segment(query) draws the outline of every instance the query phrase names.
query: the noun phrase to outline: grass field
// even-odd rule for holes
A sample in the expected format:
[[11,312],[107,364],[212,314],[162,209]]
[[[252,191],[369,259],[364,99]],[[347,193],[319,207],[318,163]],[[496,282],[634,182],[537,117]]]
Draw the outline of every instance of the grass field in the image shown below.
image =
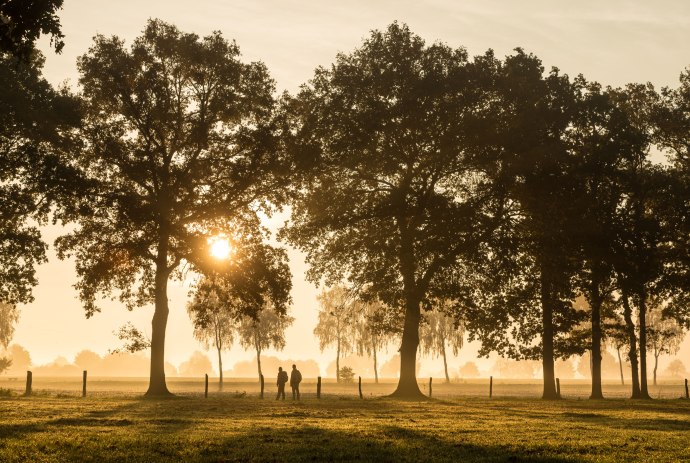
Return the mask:
[[[213,391],[206,400],[197,380],[172,380],[169,387],[179,395],[169,400],[149,400],[141,398],[145,380],[92,380],[87,398],[78,397],[79,383],[52,381],[52,388],[40,389],[40,380],[35,383],[36,396],[28,397],[6,392],[0,400],[0,462],[127,461],[533,461],[690,461],[690,401],[674,399],[635,401],[620,399],[593,401],[575,399],[547,402],[531,397],[476,397],[466,392],[484,390],[482,382],[433,386],[442,398],[425,402],[400,402],[376,396],[394,388],[393,383],[363,385],[372,394],[361,400],[356,397],[356,387],[324,383],[324,390],[332,391],[317,401],[309,383],[304,385],[305,396],[301,402],[277,402],[270,396],[275,389],[268,387],[265,401],[257,398],[254,382],[230,382],[222,393]],[[532,390],[538,383],[513,384],[516,395]],[[505,393],[511,390],[507,384],[499,385]]]

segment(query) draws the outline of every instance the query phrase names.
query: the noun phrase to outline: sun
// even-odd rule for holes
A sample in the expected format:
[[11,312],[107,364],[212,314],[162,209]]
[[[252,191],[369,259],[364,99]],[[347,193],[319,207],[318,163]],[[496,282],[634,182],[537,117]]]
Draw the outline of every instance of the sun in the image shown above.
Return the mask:
[[210,253],[214,258],[223,260],[229,258],[231,251],[231,247],[229,242],[227,238],[221,237],[216,237],[211,239],[210,240]]

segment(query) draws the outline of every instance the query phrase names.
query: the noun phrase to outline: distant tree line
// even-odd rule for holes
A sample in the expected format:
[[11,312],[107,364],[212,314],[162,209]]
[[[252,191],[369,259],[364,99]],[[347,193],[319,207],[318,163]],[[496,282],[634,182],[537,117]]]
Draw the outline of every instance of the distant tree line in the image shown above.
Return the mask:
[[[632,369],[632,397],[649,398],[647,355],[673,351],[690,323],[688,276],[690,265],[690,69],[682,72],[679,87],[656,89],[650,84],[631,84],[618,89],[544,68],[539,58],[519,48],[501,60],[490,50],[477,57],[442,43],[429,44],[396,21],[383,31],[373,31],[356,51],[338,54],[332,66],[320,67],[296,94],[276,97],[275,84],[262,62],[242,63],[238,46],[217,32],[203,38],[156,19],[127,48],[120,38],[97,35],[92,46],[78,61],[80,93],[53,89],[41,76],[42,56],[31,46],[40,33],[50,34],[59,53],[62,41],[55,0],[26,27],[20,2],[3,2],[0,31],[2,98],[0,134],[0,297],[11,317],[16,304],[31,302],[35,266],[45,261],[45,246],[37,226],[51,219],[72,226],[55,242],[59,258],[75,258],[79,296],[89,317],[97,312],[100,297],[116,297],[129,308],[153,304],[149,395],[166,394],[164,345],[168,314],[167,284],[190,270],[201,276],[189,306],[199,340],[214,345],[219,355],[235,336],[258,353],[283,341],[274,337],[288,322],[291,281],[285,250],[266,243],[269,235],[260,218],[289,205],[292,215],[278,237],[307,254],[309,280],[329,287],[320,297],[322,309],[315,332],[322,346],[335,345],[338,355],[354,351],[375,356],[392,338],[399,338],[400,378],[394,397],[420,397],[416,368],[419,349],[441,355],[460,348],[465,337],[481,342],[481,353],[542,361],[544,398],[556,398],[555,361],[576,354],[591,353],[592,398],[601,398],[601,350],[609,343],[626,354]],[[224,262],[209,256],[209,239],[226,235],[237,253]],[[282,323],[261,332],[268,310]]]

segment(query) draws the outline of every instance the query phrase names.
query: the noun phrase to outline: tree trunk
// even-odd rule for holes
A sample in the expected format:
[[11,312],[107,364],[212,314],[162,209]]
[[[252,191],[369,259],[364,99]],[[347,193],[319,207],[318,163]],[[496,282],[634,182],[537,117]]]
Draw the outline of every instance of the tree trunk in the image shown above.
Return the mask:
[[591,321],[592,325],[591,332],[592,337],[591,352],[591,364],[592,368],[591,375],[591,392],[590,399],[603,399],[601,379],[601,361],[602,363],[601,348],[602,331],[601,326],[601,311],[602,299],[597,278],[593,278],[593,282],[591,290]]
[[629,303],[629,299],[625,289],[622,289],[622,298],[624,309],[624,316],[629,342],[629,351],[628,355],[631,363],[632,391],[632,399],[640,398],[640,391],[638,370],[637,341],[634,324],[632,320],[632,310]]
[[337,342],[337,346],[336,367],[336,382],[340,384],[340,368],[339,364],[340,354],[340,333],[338,333]]
[[442,355],[444,363],[444,369],[446,381],[446,383],[450,383],[450,380],[448,372],[447,359],[446,355],[445,342],[442,347]]
[[162,396],[171,395],[167,388],[164,367],[165,336],[169,311],[167,294],[168,272],[167,266],[168,242],[167,236],[162,236],[159,241],[158,250],[158,257],[156,265],[155,282],[155,308],[152,321],[151,344],[150,381],[146,396]]
[[219,390],[223,391],[223,369],[222,364],[221,349],[219,346],[217,349],[218,353],[219,373]]
[[622,361],[620,353],[620,346],[617,346],[617,352],[619,364],[620,373],[621,383],[622,385],[626,384],[624,382],[624,375]]
[[653,385],[656,386],[657,386],[657,373],[658,361],[659,355],[657,351],[655,349],[654,354],[654,360],[655,358],[653,373]]
[[377,354],[376,349],[374,346],[373,353],[374,368],[375,378],[375,383],[378,384],[379,380],[378,381],[378,377]]
[[420,390],[416,380],[416,360],[419,343],[420,305],[424,291],[420,290],[416,278],[416,264],[413,244],[406,219],[401,217],[397,224],[400,231],[401,243],[399,253],[399,259],[400,271],[403,281],[405,308],[405,317],[400,350],[401,364],[399,381],[396,389],[391,396],[406,399],[427,400],[426,396]]
[[647,344],[646,321],[646,291],[642,288],[639,292],[639,321],[640,343],[640,397],[644,399],[652,399],[648,392],[647,371],[647,350],[646,342]]
[[261,363],[260,358],[261,350],[257,348],[256,350],[257,356],[257,364],[259,381],[260,383],[262,374]]
[[555,381],[554,347],[553,340],[554,333],[553,322],[553,308],[551,300],[551,288],[547,277],[545,276],[548,271],[542,263],[541,270],[541,285],[540,296],[542,308],[542,320],[543,326],[542,349],[543,371],[543,392],[542,399],[558,399]]
[[401,362],[400,374],[398,386],[391,396],[410,399],[426,399],[419,388],[416,379],[416,359],[419,342],[419,331],[420,313],[419,300],[413,297],[408,297],[406,301],[406,309],[404,326],[400,350]]

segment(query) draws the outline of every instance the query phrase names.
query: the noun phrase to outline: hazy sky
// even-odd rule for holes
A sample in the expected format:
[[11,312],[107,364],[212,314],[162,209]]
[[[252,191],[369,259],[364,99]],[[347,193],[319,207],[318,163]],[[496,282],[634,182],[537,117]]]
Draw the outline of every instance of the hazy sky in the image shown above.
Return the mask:
[[[690,2],[683,0],[631,1],[594,1],[514,0],[446,1],[438,0],[394,1],[218,0],[66,0],[60,15],[66,44],[61,56],[47,51],[46,76],[55,85],[67,80],[70,85],[77,85],[76,57],[87,51],[94,34],[117,35],[129,42],[141,32],[148,18],[159,18],[201,35],[218,30],[237,41],[245,59],[265,61],[280,90],[293,91],[311,76],[316,65],[329,65],[337,52],[354,50],[371,29],[384,28],[394,20],[406,23],[429,42],[442,41],[452,46],[465,46],[471,54],[479,54],[492,47],[500,57],[519,46],[541,57],[547,67],[554,66],[571,75],[582,73],[588,78],[616,86],[632,81],[650,81],[658,86],[675,85],[682,69],[690,64]],[[118,344],[111,332],[128,320],[150,332],[151,307],[129,312],[115,302],[104,303],[104,311],[87,321],[71,285],[76,281],[72,262],[59,262],[51,252],[50,263],[39,268],[39,285],[35,290],[36,302],[23,308],[14,341],[28,348],[35,364],[46,363],[61,354],[71,360],[79,350],[87,348],[102,354]],[[296,358],[316,358],[324,368],[335,356],[330,350],[320,355],[317,341],[312,334],[317,312],[316,289],[304,282],[305,264],[293,251],[291,266],[294,276],[294,326],[288,331],[286,348],[280,356]],[[165,357],[177,366],[198,348],[185,308],[188,289],[178,282],[170,283],[170,310]],[[235,361],[253,357],[236,347],[226,355],[224,363],[230,367]],[[455,367],[474,357],[471,347],[450,365]],[[50,241],[61,232],[58,226],[44,230]],[[686,340],[680,357],[684,360],[690,358],[690,341]],[[440,367],[429,365],[421,374],[437,372]]]

